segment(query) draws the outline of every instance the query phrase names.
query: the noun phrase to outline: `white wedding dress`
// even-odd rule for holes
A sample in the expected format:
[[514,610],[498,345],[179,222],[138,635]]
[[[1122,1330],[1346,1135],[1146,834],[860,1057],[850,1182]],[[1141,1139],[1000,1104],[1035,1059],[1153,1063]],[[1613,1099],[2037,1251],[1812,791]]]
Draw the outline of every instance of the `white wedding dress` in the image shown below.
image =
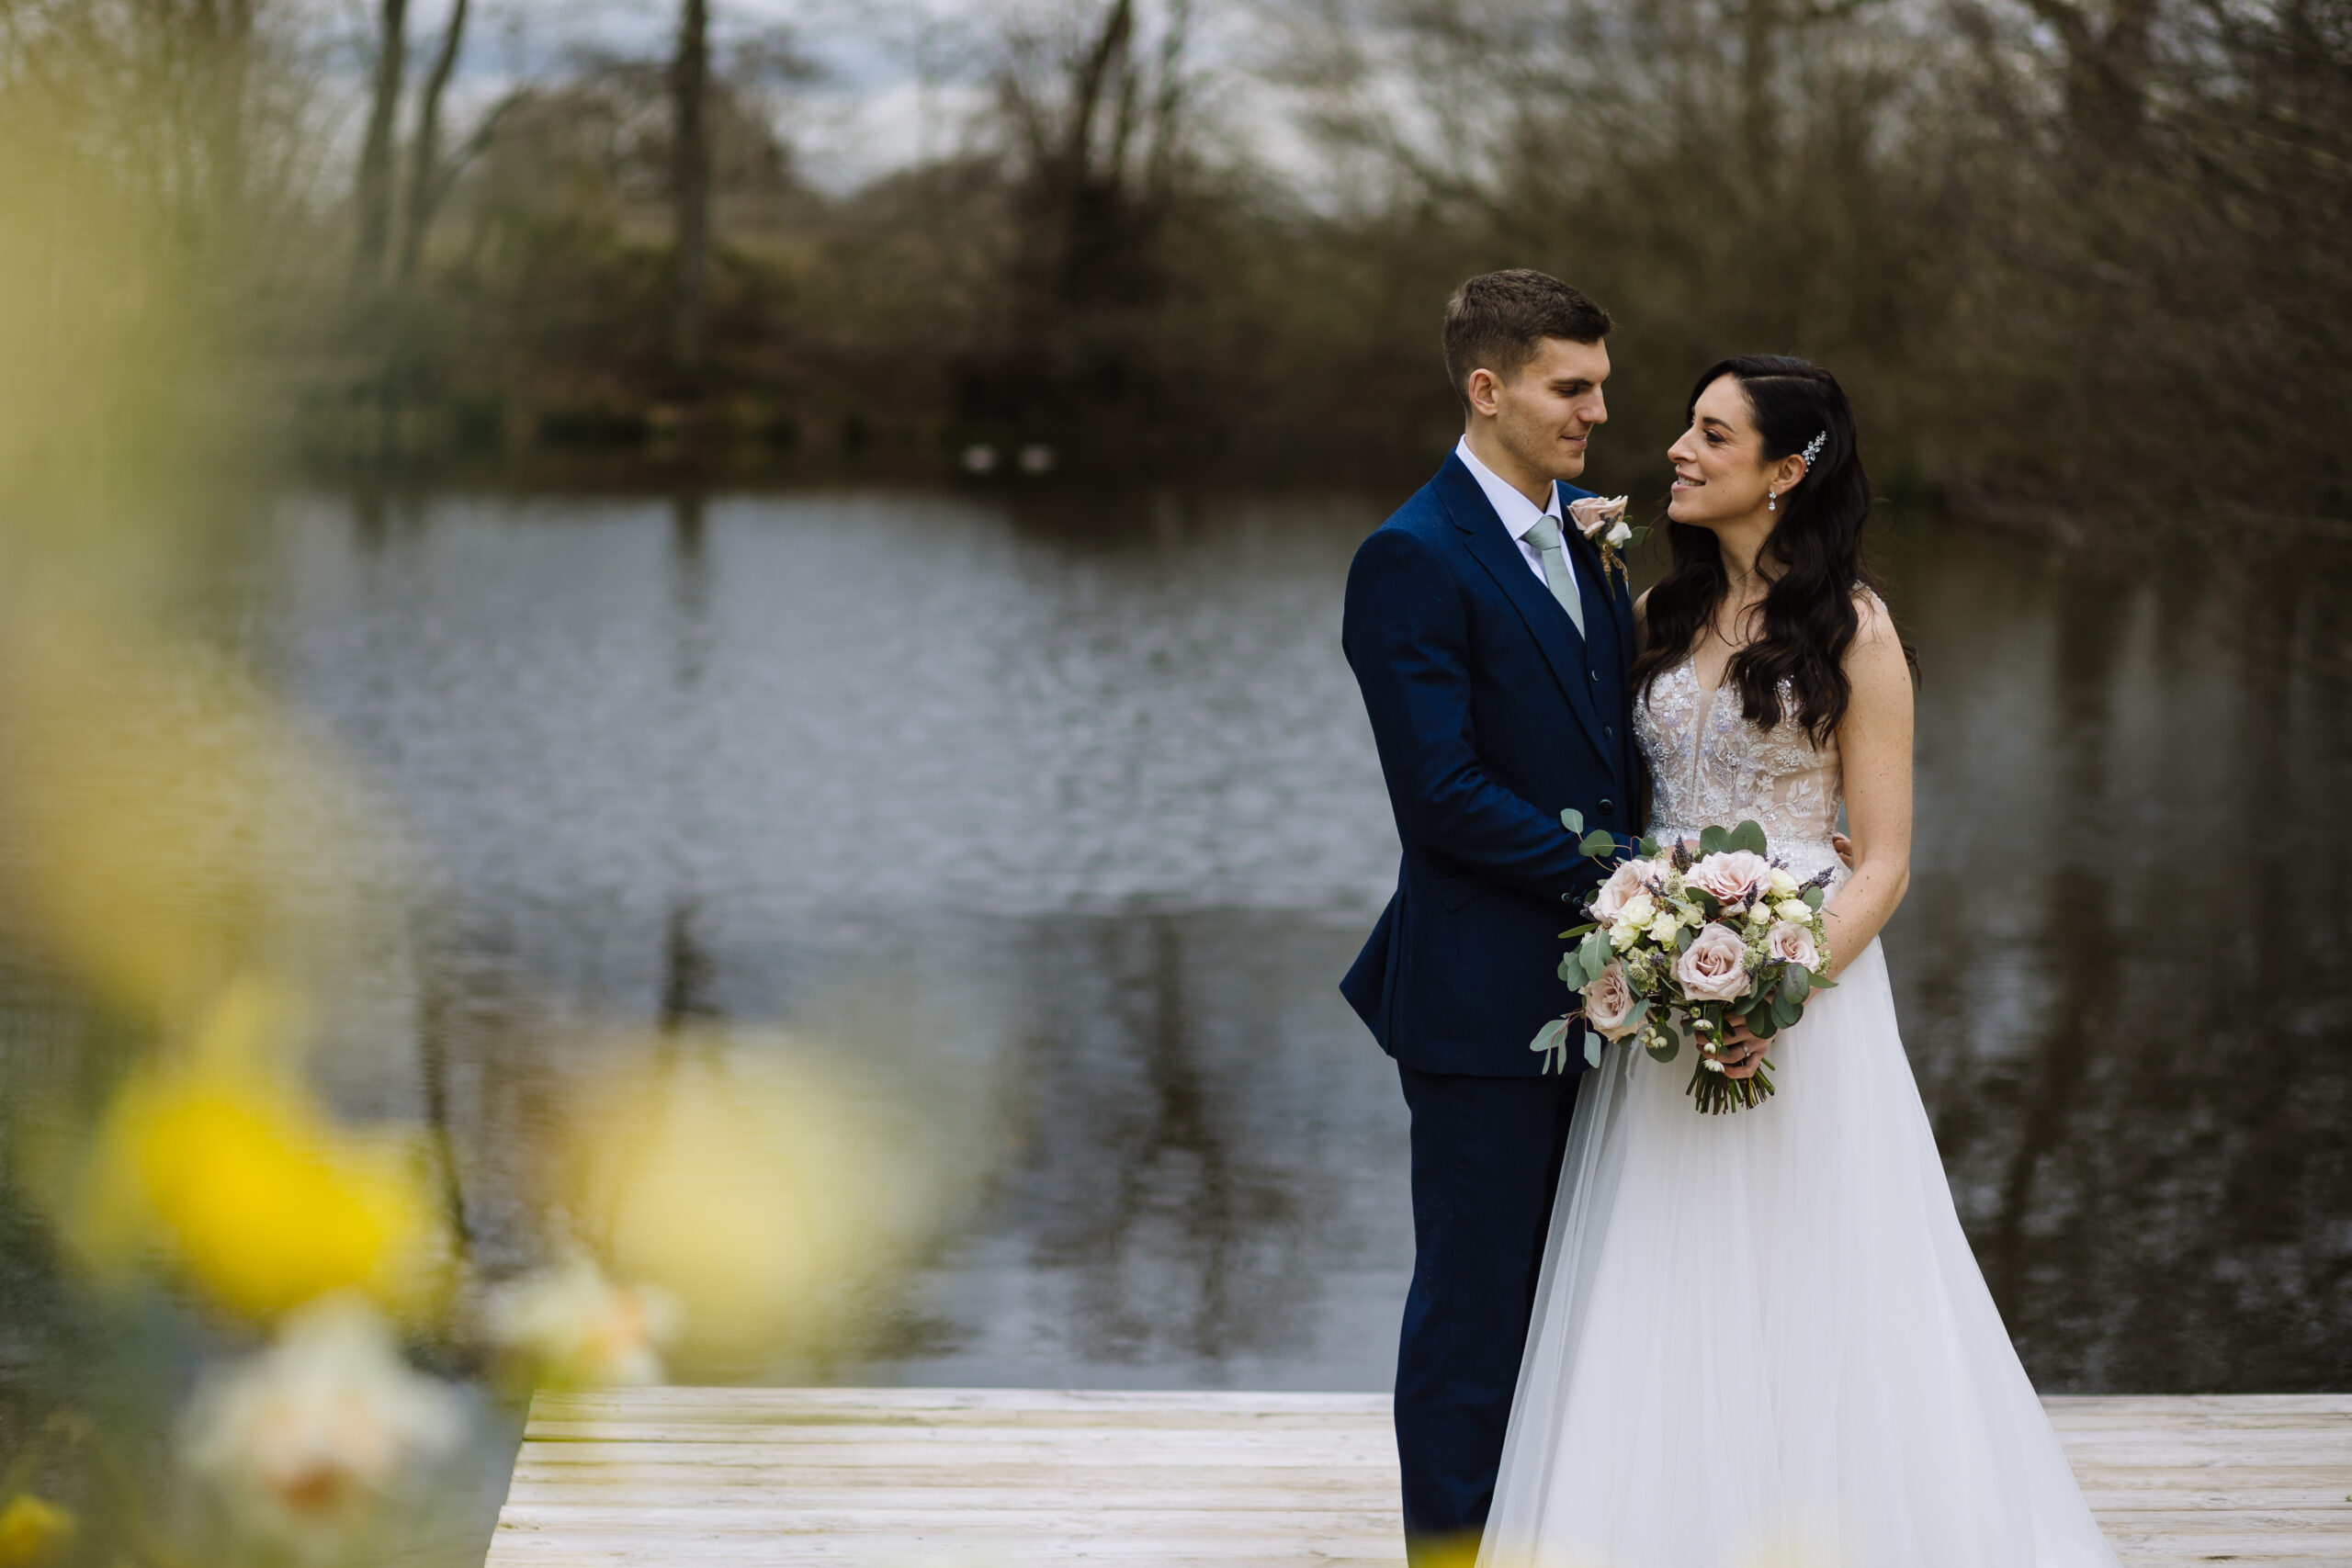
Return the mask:
[[[1660,1065],[1635,1049],[1609,1045],[1577,1105],[1480,1568],[2111,1568],[2113,1562],[1997,1314],[1964,1237],[1899,1035],[1884,960],[1874,941],[1770,1051],[1777,1094],[1756,1110],[1702,1116],[1686,1095],[1690,1055]],[[1736,689],[1705,693],[1688,661],[1661,676],[1634,715],[1657,795],[1653,836],[1662,843],[1753,818],[1800,877],[1838,865],[1829,838],[1843,799],[1836,741],[1817,750],[1793,723],[1767,733],[1744,719]]]

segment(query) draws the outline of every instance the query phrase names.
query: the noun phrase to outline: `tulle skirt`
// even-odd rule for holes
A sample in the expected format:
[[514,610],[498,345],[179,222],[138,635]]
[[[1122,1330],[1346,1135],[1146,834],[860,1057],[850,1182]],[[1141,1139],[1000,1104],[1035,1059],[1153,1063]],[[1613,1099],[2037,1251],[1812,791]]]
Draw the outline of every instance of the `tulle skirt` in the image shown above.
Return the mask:
[[1777,1096],[1753,1111],[1702,1117],[1686,1095],[1690,1053],[1667,1065],[1611,1045],[1577,1104],[1480,1568],[2105,1568],[2114,1564],[2007,1334],[1964,1237],[1898,1032],[1883,957],[1874,942],[1770,1052]]

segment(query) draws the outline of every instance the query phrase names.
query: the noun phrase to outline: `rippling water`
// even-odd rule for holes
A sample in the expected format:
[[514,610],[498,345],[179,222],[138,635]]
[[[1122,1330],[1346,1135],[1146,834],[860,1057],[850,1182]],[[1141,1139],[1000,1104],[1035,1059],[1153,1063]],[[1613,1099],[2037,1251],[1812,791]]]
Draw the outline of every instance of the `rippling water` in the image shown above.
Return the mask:
[[[1385,1388],[1410,1258],[1402,1105],[1391,1072],[1334,989],[1393,880],[1396,845],[1364,720],[1337,644],[1340,584],[1352,546],[1385,509],[1374,499],[845,491],[685,500],[434,498],[386,505],[317,495],[287,506],[241,634],[271,679],[347,750],[399,826],[414,920],[372,976],[376,1027],[331,1064],[340,1098],[361,1113],[447,1101],[469,1222],[491,1256],[524,1246],[515,1160],[566,1066],[570,1019],[778,1021],[847,1041],[967,1136],[973,1193],[962,1222],[902,1296],[876,1303],[844,1357],[780,1375],[944,1383]],[[2037,1383],[2051,1391],[2352,1387],[2352,978],[2339,889],[2352,885],[2352,727],[2339,691],[2257,657],[2193,572],[2111,580],[1978,536],[1916,531],[1884,551],[1894,606],[1922,657],[1917,880],[1886,939],[1911,1053],[1969,1232]]]

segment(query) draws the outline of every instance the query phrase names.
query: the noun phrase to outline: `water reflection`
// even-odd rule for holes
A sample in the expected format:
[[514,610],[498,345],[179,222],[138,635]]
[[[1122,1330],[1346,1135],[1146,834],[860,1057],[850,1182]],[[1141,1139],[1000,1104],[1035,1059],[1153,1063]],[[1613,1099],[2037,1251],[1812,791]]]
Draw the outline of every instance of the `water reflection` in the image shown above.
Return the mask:
[[[532,1159],[577,1068],[583,1020],[786,1021],[844,1043],[922,1112],[972,1175],[965,1220],[904,1292],[871,1303],[845,1359],[768,1375],[947,1383],[1385,1387],[1410,1257],[1402,1112],[1392,1077],[1333,988],[1394,874],[1395,838],[1336,626],[1347,557],[1381,506],[1329,498],[1067,496],[1040,510],[866,491],[765,498],[309,500],[289,506],[257,603],[255,656],[366,768],[408,836],[413,938],[384,954],[332,1072],[346,1105],[427,1117],[447,1141],[452,1204],[492,1264],[527,1251]],[[2352,726],[2331,690],[2215,631],[2211,584],[2107,581],[1972,538],[1916,534],[1886,562],[1923,662],[1917,881],[1887,940],[1911,1049],[1969,1230],[2035,1378],[2047,1389],[2305,1388],[2352,1382],[2352,1168],[2340,888],[2352,870]],[[35,1048],[17,1013],[7,1071]]]

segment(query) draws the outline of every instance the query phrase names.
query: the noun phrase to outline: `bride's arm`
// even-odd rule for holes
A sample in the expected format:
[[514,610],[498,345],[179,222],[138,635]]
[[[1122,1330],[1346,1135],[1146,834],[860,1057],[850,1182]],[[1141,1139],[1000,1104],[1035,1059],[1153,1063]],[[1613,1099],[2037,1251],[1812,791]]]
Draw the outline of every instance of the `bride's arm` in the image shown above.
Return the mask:
[[1857,605],[1862,622],[1844,662],[1852,687],[1849,706],[1837,730],[1844,782],[1853,873],[1823,913],[1836,974],[1868,946],[1900,903],[1908,886],[1912,813],[1913,687],[1906,656],[1886,610],[1874,597],[1864,597]]

